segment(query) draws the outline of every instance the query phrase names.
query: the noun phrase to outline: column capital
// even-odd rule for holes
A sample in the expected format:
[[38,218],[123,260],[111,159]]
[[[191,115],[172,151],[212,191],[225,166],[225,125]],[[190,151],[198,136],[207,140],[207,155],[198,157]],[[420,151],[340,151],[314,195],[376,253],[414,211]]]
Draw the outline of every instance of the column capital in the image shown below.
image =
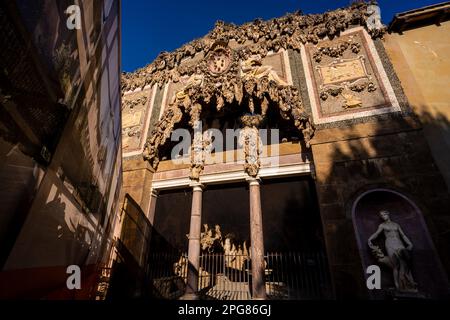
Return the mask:
[[193,191],[203,191],[203,190],[205,187],[205,185],[197,181],[193,181],[188,185],[193,188]]
[[158,197],[159,193],[159,190],[157,189],[152,188],[151,191],[151,196],[154,197]]
[[248,176],[250,177],[246,177],[246,181],[250,184],[248,185],[260,185],[261,183],[261,178],[257,176],[258,177],[254,177]]

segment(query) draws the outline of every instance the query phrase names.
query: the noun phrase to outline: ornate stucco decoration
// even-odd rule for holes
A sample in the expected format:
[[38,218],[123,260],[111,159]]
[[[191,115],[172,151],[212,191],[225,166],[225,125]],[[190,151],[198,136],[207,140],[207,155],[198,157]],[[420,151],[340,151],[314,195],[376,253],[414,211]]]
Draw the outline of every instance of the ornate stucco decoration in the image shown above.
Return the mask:
[[[340,96],[343,98],[342,109],[362,107],[362,100],[354,93],[359,93],[365,90],[372,92],[377,89],[376,85],[372,82],[372,78],[366,68],[365,59],[363,55],[357,55],[361,50],[361,44],[355,40],[351,35],[346,41],[340,41],[336,44],[327,46],[319,46],[316,51],[312,54],[312,58],[319,64],[315,67],[321,78],[322,82],[319,87],[321,100],[326,101],[330,96],[334,98]],[[327,64],[321,64],[323,56],[336,58]],[[343,57],[347,51],[354,57],[345,59]]]
[[210,153],[212,146],[211,132],[206,131],[202,133],[195,130],[194,133],[193,141],[191,145],[191,161],[190,174],[189,178],[192,180],[199,181],[200,175],[203,170],[207,155]]
[[[122,90],[127,91],[155,84],[162,86],[170,81],[176,83],[183,79],[183,85],[170,99],[169,106],[151,134],[144,148],[144,158],[148,160],[155,170],[159,162],[159,150],[169,138],[172,130],[184,115],[188,115],[191,128],[201,117],[202,108],[213,107],[219,111],[227,104],[238,104],[242,109],[242,113],[259,114],[264,117],[270,105],[276,106],[282,118],[293,121],[297,129],[302,132],[307,148],[314,131],[310,117],[304,110],[298,90],[281,79],[271,67],[263,64],[262,60],[270,51],[277,52],[281,49],[291,49],[299,51],[302,45],[309,42],[317,44],[320,39],[327,37],[332,39],[350,26],[361,25],[367,27],[366,21],[369,16],[367,3],[356,3],[351,6],[322,14],[312,15],[303,15],[299,12],[267,21],[258,20],[239,26],[217,22],[213,30],[204,37],[189,43],[171,53],[163,52],[149,65],[132,73],[124,74],[122,78]],[[197,179],[203,167],[198,163],[192,165],[191,177]],[[353,101],[346,90],[336,94],[347,95],[345,107],[351,107],[359,101]],[[350,49],[354,52],[359,51],[358,44],[350,44],[341,50]],[[243,45],[231,49],[228,45],[230,41]],[[351,83],[347,90],[358,87],[352,86],[361,83]],[[384,33],[380,31],[373,36],[380,36]],[[325,49],[321,54],[329,54]],[[368,82],[364,88],[370,88]],[[325,90],[322,98],[327,94]]]
[[164,113],[163,117],[158,123],[158,124],[153,131],[145,146],[143,155],[145,160],[149,161],[151,166],[156,169],[159,163],[159,147],[163,145],[169,139],[175,124],[181,121],[183,114],[179,107],[169,107]]
[[[137,114],[140,118],[140,112],[136,112],[136,107],[145,105],[148,97],[144,96],[132,101],[126,100],[122,103],[122,112],[124,113],[123,118],[126,118],[126,120],[131,117],[133,117]],[[126,121],[128,123],[124,123],[125,121],[123,121],[122,134],[125,134],[130,137],[135,136],[140,134],[141,128],[140,123],[135,121]],[[130,122],[131,126],[124,126]]]
[[144,128],[145,121],[147,113],[148,112],[146,107],[149,99],[148,97],[149,91],[142,91],[140,92],[128,95],[122,98],[122,148],[124,153],[138,150],[141,145]]
[[212,50],[208,54],[206,58],[207,68],[209,72],[213,75],[219,75],[224,73],[231,67],[233,60],[233,55],[232,50],[226,47],[226,42],[218,42]]
[[330,57],[335,57],[333,58],[341,57],[346,50],[349,49],[356,54],[360,52],[361,46],[359,42],[354,42],[353,38],[349,38],[349,41],[340,41],[337,45],[331,46],[319,46],[317,50],[313,53],[313,57],[316,62],[320,63],[323,55]]
[[[202,108],[208,107],[221,111],[226,103],[230,104],[235,103],[242,109],[242,113],[259,114],[263,118],[271,104],[277,107],[282,118],[293,121],[294,125],[302,132],[308,147],[311,138],[314,131],[309,116],[303,108],[298,90],[281,79],[271,67],[263,65],[261,59],[268,52],[261,52],[257,46],[243,48],[236,50],[230,49],[225,41],[217,41],[212,45],[209,53],[194,68],[193,72],[183,86],[170,97],[169,107],[164,113],[161,120],[157,123],[144,150],[144,158],[150,161],[155,170],[159,161],[158,149],[169,139],[170,133],[176,124],[181,121],[183,114],[188,117],[190,126],[194,128],[195,123],[201,119]],[[203,167],[200,161],[196,161],[191,168],[191,178],[197,179]],[[191,150],[200,151],[200,141],[197,146],[193,146]]]
[[121,80],[123,92],[150,85],[157,84],[161,86],[169,81],[177,82],[180,76],[194,73],[192,69],[182,63],[187,59],[192,58],[201,52],[208,54],[211,50],[214,43],[219,40],[227,42],[233,40],[240,44],[248,42],[256,44],[261,52],[276,51],[282,48],[300,51],[301,44],[309,43],[317,44],[319,40],[327,37],[332,39],[351,26],[364,26],[373,37],[380,37],[384,34],[385,28],[380,22],[379,9],[373,2],[369,3],[357,2],[346,8],[342,8],[322,14],[312,14],[304,15],[299,12],[288,14],[282,17],[264,21],[257,19],[251,22],[239,26],[218,21],[212,31],[202,38],[193,41],[172,52],[163,52],[150,64],[132,73],[124,73]]
[[240,132],[239,138],[239,142],[240,146],[242,146],[244,154],[244,170],[249,176],[253,177],[257,177],[261,165],[260,158],[262,144],[259,134],[258,128],[263,120],[263,117],[260,115],[245,115],[241,117],[241,121],[244,127]]

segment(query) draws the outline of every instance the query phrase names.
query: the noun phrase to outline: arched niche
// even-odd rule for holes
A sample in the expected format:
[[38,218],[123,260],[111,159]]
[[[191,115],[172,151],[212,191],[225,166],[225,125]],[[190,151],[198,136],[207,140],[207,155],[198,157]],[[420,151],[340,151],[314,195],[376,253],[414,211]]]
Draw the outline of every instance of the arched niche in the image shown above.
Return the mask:
[[[373,189],[360,193],[353,202],[351,209],[352,218],[357,241],[366,280],[368,276],[366,272],[368,265],[378,265],[381,269],[381,290],[369,290],[369,295],[375,299],[384,299],[389,297],[400,298],[432,298],[448,296],[448,280],[432,241],[422,213],[418,206],[407,196],[397,191],[382,188]],[[413,245],[411,253],[411,268],[413,277],[418,286],[418,293],[399,293],[391,288],[395,288],[392,270],[377,261],[368,245],[368,239],[376,231],[382,220],[379,214],[381,210],[389,210],[391,220],[398,223]],[[384,233],[373,242],[382,249],[386,255]]]

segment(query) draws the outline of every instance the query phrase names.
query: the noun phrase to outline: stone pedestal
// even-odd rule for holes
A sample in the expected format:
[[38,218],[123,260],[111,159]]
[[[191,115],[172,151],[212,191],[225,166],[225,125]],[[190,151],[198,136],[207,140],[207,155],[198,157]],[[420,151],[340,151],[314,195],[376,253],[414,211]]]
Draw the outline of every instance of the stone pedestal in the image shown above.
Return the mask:
[[190,226],[188,253],[188,267],[186,291],[182,299],[191,300],[199,299],[198,298],[199,266],[200,266],[200,246],[201,224],[202,202],[202,194],[204,186],[199,183],[193,183],[192,185],[193,191]]
[[251,253],[251,264],[252,286],[252,299],[266,299],[265,280],[264,246],[262,213],[260,195],[260,180],[256,178],[248,178],[250,199],[250,219]]

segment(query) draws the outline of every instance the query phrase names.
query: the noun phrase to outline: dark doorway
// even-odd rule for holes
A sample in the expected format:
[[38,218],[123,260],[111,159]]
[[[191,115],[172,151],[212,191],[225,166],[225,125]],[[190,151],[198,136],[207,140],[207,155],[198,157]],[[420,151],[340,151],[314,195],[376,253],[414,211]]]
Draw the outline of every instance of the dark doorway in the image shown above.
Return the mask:
[[324,246],[323,234],[314,182],[309,176],[300,177],[283,178],[268,180],[264,180],[261,186],[261,202],[263,214],[263,226],[265,250],[271,252],[301,251],[322,250]]
[[224,238],[228,235],[233,237],[233,241],[237,246],[242,245],[245,241],[248,245],[250,238],[249,209],[248,189],[245,182],[241,183],[237,184],[210,185],[204,190],[202,223],[207,225],[213,229],[216,225],[220,226],[221,231]]
[[156,205],[154,223],[153,227],[156,232],[152,236],[151,250],[156,251],[167,251],[170,249],[175,249],[183,252],[187,252],[188,244],[188,240],[187,236],[189,232],[191,204],[192,200],[192,191],[189,189],[177,189],[175,190],[161,191],[157,198]]
[[263,180],[261,187],[261,203],[262,207],[265,254],[266,293],[270,299],[288,299],[292,300],[315,299],[329,299],[332,294],[328,266],[324,247],[323,233],[314,182],[310,176],[296,176],[298,177]]

